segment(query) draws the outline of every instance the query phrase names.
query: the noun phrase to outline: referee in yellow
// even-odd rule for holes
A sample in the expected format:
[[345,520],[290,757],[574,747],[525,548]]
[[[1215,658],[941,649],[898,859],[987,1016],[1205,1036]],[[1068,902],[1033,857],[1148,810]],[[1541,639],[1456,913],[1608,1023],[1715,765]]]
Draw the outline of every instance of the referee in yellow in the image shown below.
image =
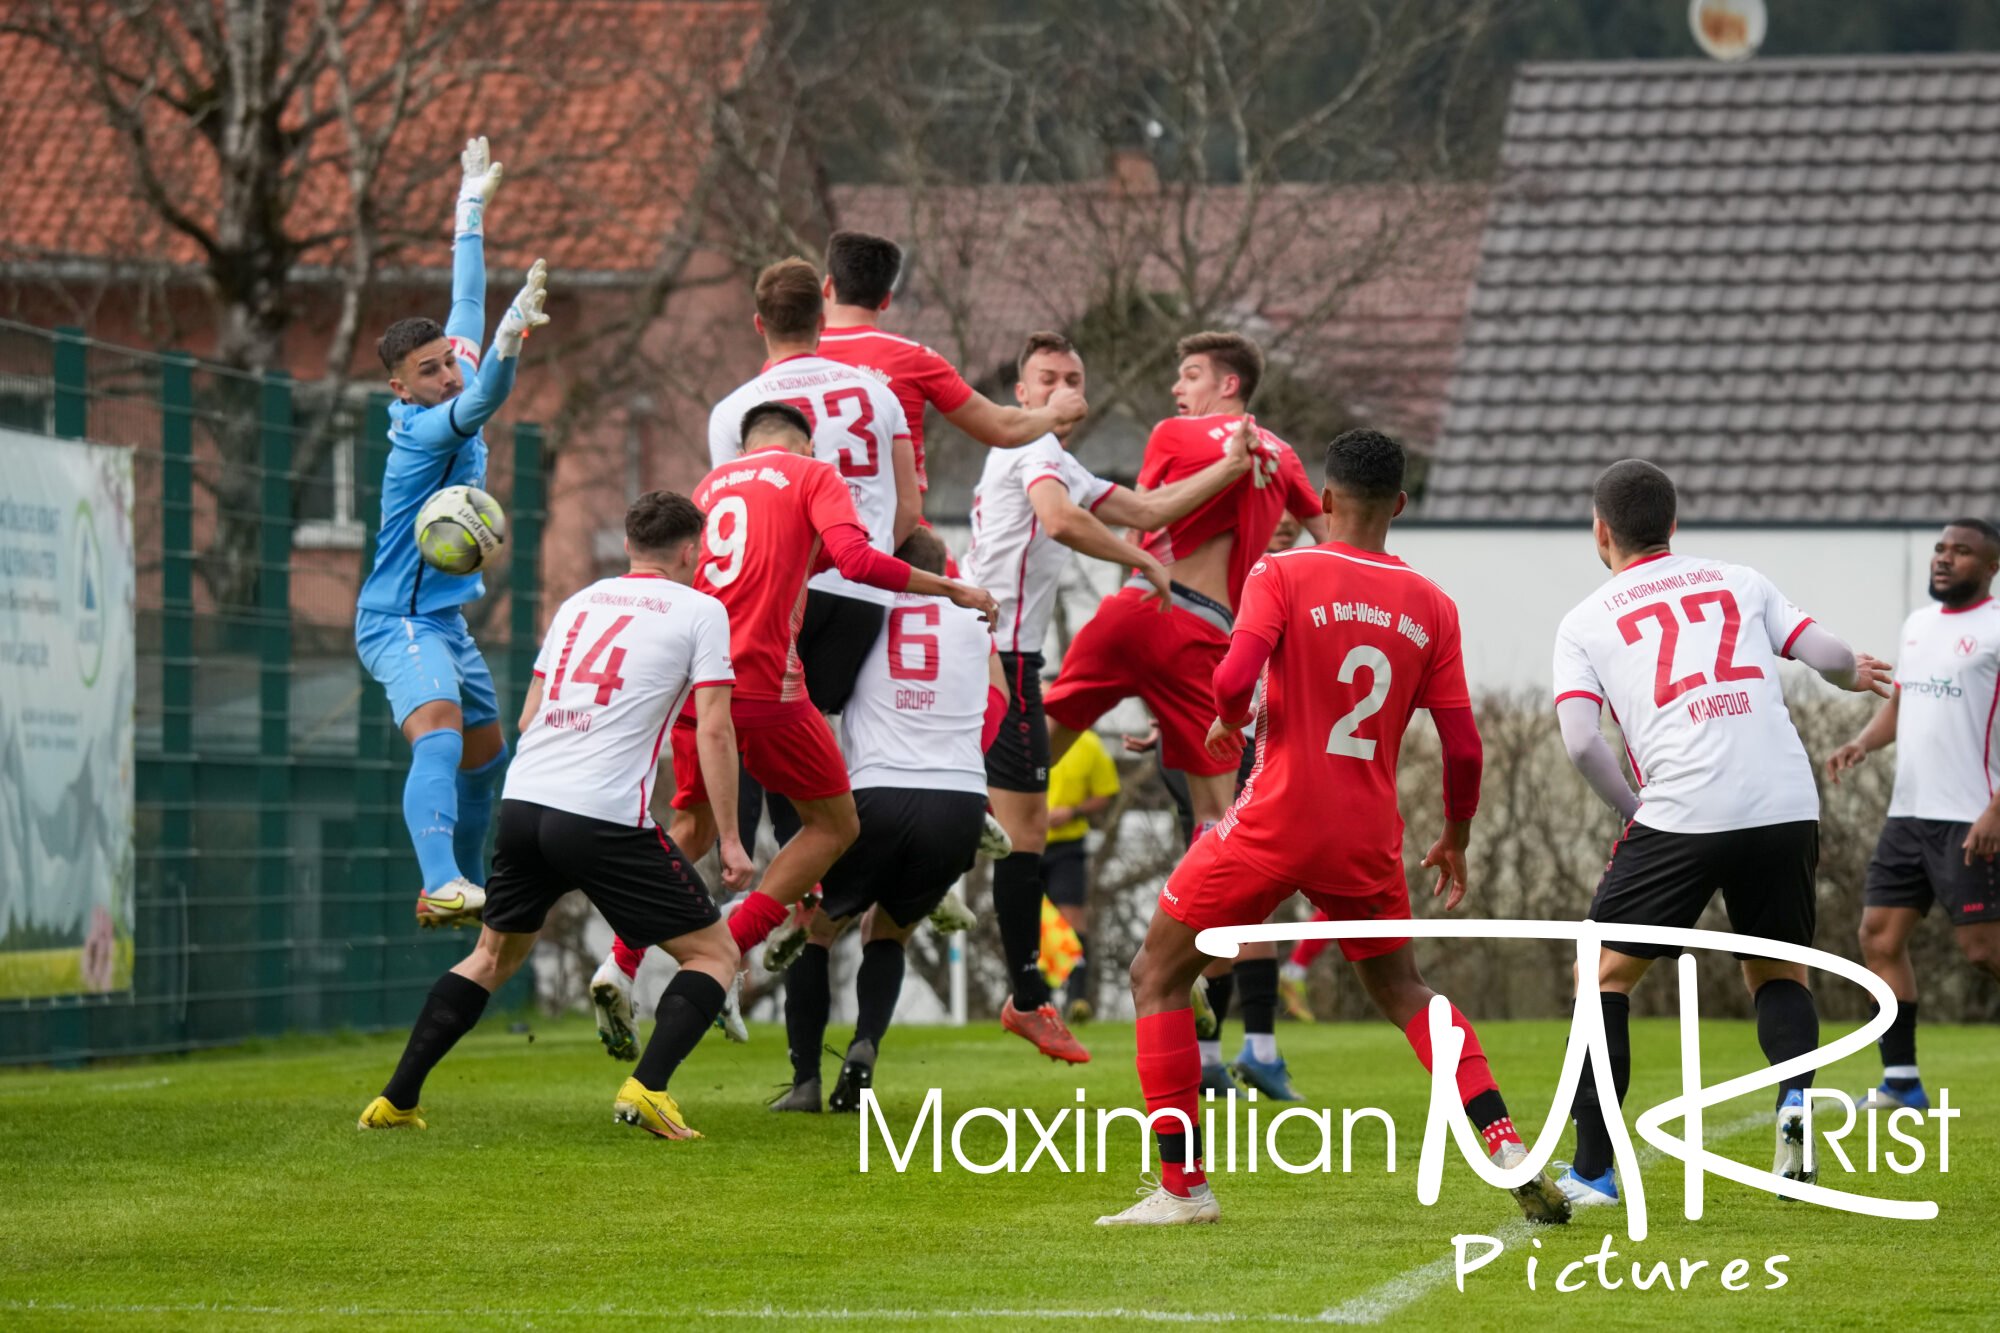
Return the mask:
[[1086,840],[1090,818],[1104,811],[1120,788],[1116,767],[1094,731],[1085,731],[1048,773],[1048,833],[1042,863],[1046,896],[1076,934],[1082,955],[1066,980],[1064,1007],[1069,1024],[1088,1021],[1093,1011],[1089,990],[1090,945],[1086,929],[1089,873]]

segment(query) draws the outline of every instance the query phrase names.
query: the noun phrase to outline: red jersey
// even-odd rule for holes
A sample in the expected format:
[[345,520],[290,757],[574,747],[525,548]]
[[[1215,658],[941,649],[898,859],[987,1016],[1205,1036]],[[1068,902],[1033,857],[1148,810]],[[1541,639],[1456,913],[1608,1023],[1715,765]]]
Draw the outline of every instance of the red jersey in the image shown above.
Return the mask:
[[816,355],[856,368],[880,380],[895,394],[902,406],[910,434],[920,489],[927,489],[923,432],[926,402],[934,404],[946,415],[962,407],[974,391],[947,359],[922,344],[865,325],[824,329]]
[[795,639],[804,604],[806,580],[820,562],[824,532],[841,524],[861,525],[845,482],[831,464],[772,446],[742,455],[710,472],[695,488],[691,498],[707,517],[694,587],[721,600],[729,616],[731,653],[735,666],[735,699],[777,702],[807,698]]
[[1257,763],[1234,806],[1216,828],[1228,846],[1274,875],[1302,885],[1362,892],[1401,877],[1403,824],[1397,806],[1397,760],[1406,727],[1415,708],[1469,707],[1456,606],[1443,591],[1393,556],[1331,543],[1260,556],[1244,585],[1233,632],[1253,634],[1275,647],[1262,675],[1262,701],[1256,721]]
[[[1141,545],[1165,565],[1193,552],[1209,539],[1230,531],[1236,533],[1228,567],[1228,591],[1232,606],[1238,600],[1250,568],[1265,551],[1282,515],[1288,511],[1302,519],[1322,513],[1320,499],[1295,452],[1284,441],[1260,427],[1257,433],[1279,460],[1278,474],[1259,488],[1254,469],[1187,517],[1147,535]],[[1227,451],[1227,442],[1241,420],[1240,415],[1215,414],[1201,417],[1176,417],[1160,421],[1149,437],[1137,481],[1139,489],[1155,489],[1195,474],[1217,461]]]

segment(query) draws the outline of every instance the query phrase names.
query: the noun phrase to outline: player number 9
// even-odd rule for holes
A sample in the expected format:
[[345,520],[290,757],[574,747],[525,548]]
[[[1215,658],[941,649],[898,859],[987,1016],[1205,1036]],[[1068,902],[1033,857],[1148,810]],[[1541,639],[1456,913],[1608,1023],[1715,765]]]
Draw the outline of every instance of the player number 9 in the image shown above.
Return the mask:
[[[733,582],[743,570],[742,558],[747,540],[747,505],[741,496],[727,496],[715,502],[709,512],[704,533],[704,541],[710,560],[707,572],[708,581],[715,587],[724,587]],[[730,519],[728,534],[724,533],[724,518]]]

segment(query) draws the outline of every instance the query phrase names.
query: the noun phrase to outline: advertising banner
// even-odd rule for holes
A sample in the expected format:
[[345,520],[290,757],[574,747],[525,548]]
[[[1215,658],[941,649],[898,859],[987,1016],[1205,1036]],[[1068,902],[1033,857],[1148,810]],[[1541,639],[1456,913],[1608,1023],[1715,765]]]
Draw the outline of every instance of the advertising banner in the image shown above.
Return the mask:
[[0,999],[123,990],[131,985],[134,874],[135,576],[132,461],[130,451],[0,430]]

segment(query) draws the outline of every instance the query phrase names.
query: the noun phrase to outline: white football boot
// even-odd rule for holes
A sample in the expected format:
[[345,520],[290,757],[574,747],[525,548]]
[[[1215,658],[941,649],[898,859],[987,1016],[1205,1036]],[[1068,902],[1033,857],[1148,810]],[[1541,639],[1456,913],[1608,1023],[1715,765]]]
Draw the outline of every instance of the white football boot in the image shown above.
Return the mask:
[[415,911],[417,922],[421,928],[432,929],[447,925],[453,929],[479,925],[486,901],[485,890],[461,875],[434,891],[420,891]]
[[624,1061],[636,1061],[639,1053],[632,1004],[633,981],[618,966],[613,955],[607,955],[591,979],[589,990],[600,1039],[610,1057]]
[[1011,839],[999,821],[990,812],[985,815],[977,855],[996,861],[1011,855],[1013,850]]
[[1773,1173],[1786,1179],[1809,1184],[1817,1183],[1817,1166],[1807,1169],[1805,1158],[1805,1140],[1804,1099],[1801,1089],[1787,1090],[1775,1121],[1775,1147]]
[[738,970],[726,994],[724,1006],[718,1014],[715,1023],[730,1042],[747,1045],[749,1035],[741,1008],[743,973]]
[[1118,1214],[1098,1217],[1095,1224],[1101,1226],[1143,1225],[1158,1226],[1217,1222],[1220,1209],[1211,1189],[1206,1183],[1193,1187],[1186,1198],[1172,1194],[1149,1173],[1141,1176],[1143,1184],[1136,1192],[1141,1200]]
[[[1573,1202],[1544,1169],[1521,1185],[1510,1190],[1528,1221],[1545,1224],[1561,1224],[1570,1221]],[[1492,1156],[1494,1164],[1504,1170],[1513,1168],[1525,1161],[1528,1155],[1524,1144],[1512,1140],[1503,1142]]]
[[977,916],[964,901],[957,889],[953,888],[947,892],[930,914],[928,919],[937,932],[943,934],[967,931],[977,924]]

